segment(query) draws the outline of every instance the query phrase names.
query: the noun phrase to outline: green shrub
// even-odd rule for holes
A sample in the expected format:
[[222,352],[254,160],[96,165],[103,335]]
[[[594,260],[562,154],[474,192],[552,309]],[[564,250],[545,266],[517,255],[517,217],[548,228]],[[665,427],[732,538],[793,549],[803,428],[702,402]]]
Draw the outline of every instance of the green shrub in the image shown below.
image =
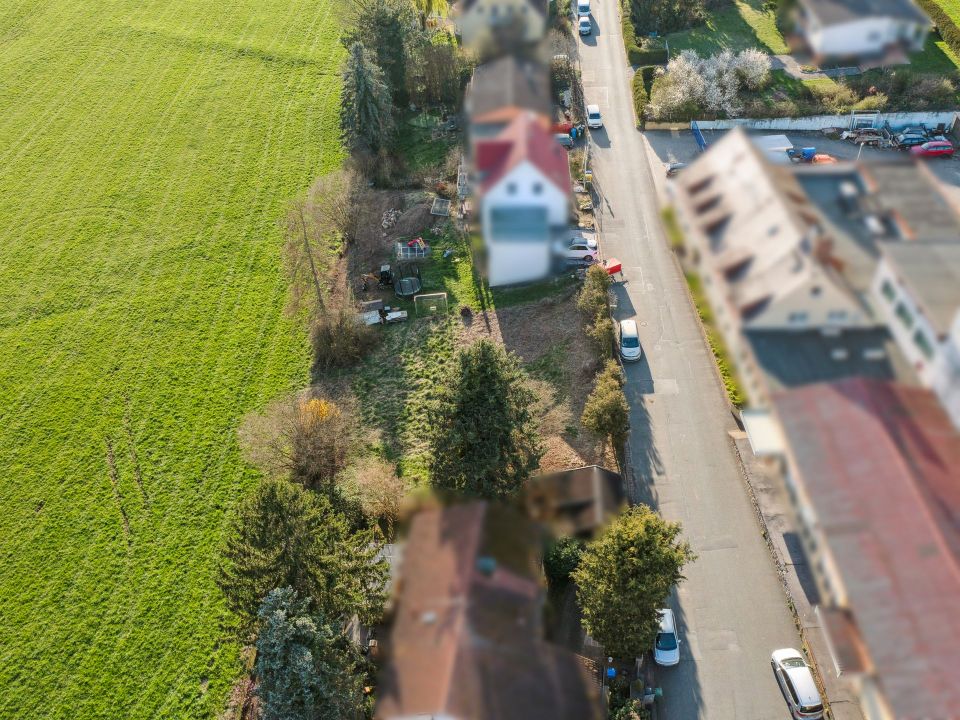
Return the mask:
[[627,47],[628,60],[630,64],[635,66],[658,65],[663,65],[667,63],[668,59],[668,50],[661,48],[645,49],[635,46]]
[[624,378],[622,370],[615,360],[610,359],[596,377],[594,388],[586,400],[581,418],[584,427],[602,439],[610,441],[616,451],[621,452],[629,431],[629,407],[623,390]]
[[577,568],[584,545],[584,541],[571,537],[563,537],[550,544],[545,552],[543,561],[545,574],[552,588],[566,583],[571,573]]
[[578,309],[591,321],[602,315],[609,315],[609,300],[608,295],[610,284],[610,276],[601,265],[592,265],[587,271],[584,284],[578,296],[577,303]]
[[315,364],[319,370],[351,366],[359,362],[378,339],[375,329],[365,325],[361,320],[357,312],[346,308],[326,311],[315,320],[311,329],[311,341],[314,352]]
[[634,107],[636,115],[636,120],[638,127],[643,125],[645,109],[649,99],[645,85],[643,74],[639,71],[635,73],[633,80],[633,91]]
[[939,33],[942,38],[955,53],[960,54],[960,28],[948,14],[943,9],[937,0],[918,0],[918,3],[927,14],[936,26]]
[[598,316],[588,332],[595,344],[598,354],[601,359],[609,359],[613,357],[614,345],[616,341],[616,336],[613,321],[605,311]]
[[853,105],[852,110],[856,112],[881,111],[886,108],[889,100],[887,95],[881,92],[864,97]]
[[649,65],[640,67],[638,72],[642,74],[645,89],[648,95],[652,87],[653,82],[655,78],[657,67],[652,65]]

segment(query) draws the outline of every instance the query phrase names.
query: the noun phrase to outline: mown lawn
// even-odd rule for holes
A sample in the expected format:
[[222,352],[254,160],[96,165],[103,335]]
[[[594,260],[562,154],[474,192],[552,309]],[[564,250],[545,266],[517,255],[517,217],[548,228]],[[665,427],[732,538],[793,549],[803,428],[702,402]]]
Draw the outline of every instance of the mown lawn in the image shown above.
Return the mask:
[[287,289],[280,270],[281,220],[286,202],[342,160],[338,141],[337,12],[329,0],[155,0],[10,0],[0,5],[0,419],[0,557],[0,718],[198,718],[218,715],[238,666],[238,646],[223,628],[224,610],[212,573],[225,513],[256,477],[238,455],[235,428],[244,413],[307,379],[309,359],[303,332],[281,317]]
[[784,54],[790,51],[776,25],[774,12],[763,8],[761,0],[735,0],[732,5],[712,13],[705,24],[691,29],[666,35],[672,55],[684,49],[694,49],[702,56],[713,55],[725,49],[737,51],[749,48],[756,48],[772,54]]

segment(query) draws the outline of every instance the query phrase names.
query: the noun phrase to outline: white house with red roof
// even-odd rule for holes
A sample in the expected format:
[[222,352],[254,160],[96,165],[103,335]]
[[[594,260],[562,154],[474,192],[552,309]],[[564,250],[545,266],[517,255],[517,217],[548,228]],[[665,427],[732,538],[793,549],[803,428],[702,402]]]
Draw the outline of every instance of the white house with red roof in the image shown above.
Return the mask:
[[567,154],[544,127],[535,113],[526,112],[519,115],[500,133],[493,138],[477,141],[474,147],[474,187],[479,200],[479,217],[487,254],[488,281],[492,287],[527,282],[547,277],[553,261],[553,241],[568,231],[571,185]]

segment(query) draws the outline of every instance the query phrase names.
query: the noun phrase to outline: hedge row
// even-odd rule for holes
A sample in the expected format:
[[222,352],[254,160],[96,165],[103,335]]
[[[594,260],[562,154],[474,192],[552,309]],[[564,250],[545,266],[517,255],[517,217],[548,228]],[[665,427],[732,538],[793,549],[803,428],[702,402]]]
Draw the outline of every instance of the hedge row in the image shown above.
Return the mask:
[[636,72],[633,78],[633,96],[636,115],[636,119],[638,127],[642,126],[644,121],[644,114],[649,98],[642,70]]
[[628,61],[631,65],[640,66],[665,65],[668,60],[668,54],[666,49],[649,49],[645,50],[635,46],[627,48]]
[[942,38],[954,52],[960,54],[960,28],[957,24],[940,6],[936,0],[918,0],[919,4],[935,24]]

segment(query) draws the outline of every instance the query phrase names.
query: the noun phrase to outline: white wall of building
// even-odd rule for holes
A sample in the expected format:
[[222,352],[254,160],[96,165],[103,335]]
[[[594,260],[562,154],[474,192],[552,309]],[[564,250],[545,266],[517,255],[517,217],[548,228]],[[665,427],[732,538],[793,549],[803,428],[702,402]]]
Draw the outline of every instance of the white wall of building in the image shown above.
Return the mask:
[[956,426],[960,428],[960,308],[955,316],[948,337],[940,338],[912,296],[908,288],[902,285],[886,258],[881,258],[871,288],[875,306],[883,316],[897,344],[915,370],[922,384],[936,393]]
[[524,161],[516,166],[510,173],[484,194],[482,201],[482,221],[485,228],[490,226],[490,213],[493,208],[542,206],[548,209],[548,221],[551,226],[564,226],[569,220],[568,194],[563,192],[544,175],[538,168],[528,161]]
[[[696,120],[701,130],[728,130],[738,126],[755,130],[800,131],[816,131],[828,128],[851,128],[852,114],[842,115],[819,115],[815,116],[760,119],[740,118],[716,120]],[[949,129],[953,127],[956,117],[956,112],[952,110],[942,111],[887,113],[878,116],[879,127],[888,122],[893,129],[922,124],[928,127],[934,127],[942,123]]]
[[490,234],[492,210],[496,208],[511,208],[546,207],[549,225],[553,227],[565,227],[569,220],[569,205],[568,194],[563,192],[553,183],[532,163],[526,161],[519,164],[484,195],[481,201],[481,223],[487,254],[488,281],[492,287],[534,281],[546,277],[550,270],[552,251],[549,241],[539,242],[511,241],[507,239],[493,240]]
[[529,282],[545,278],[550,271],[551,259],[551,250],[548,243],[528,242],[487,242],[487,263],[488,281],[491,287],[501,286]]

